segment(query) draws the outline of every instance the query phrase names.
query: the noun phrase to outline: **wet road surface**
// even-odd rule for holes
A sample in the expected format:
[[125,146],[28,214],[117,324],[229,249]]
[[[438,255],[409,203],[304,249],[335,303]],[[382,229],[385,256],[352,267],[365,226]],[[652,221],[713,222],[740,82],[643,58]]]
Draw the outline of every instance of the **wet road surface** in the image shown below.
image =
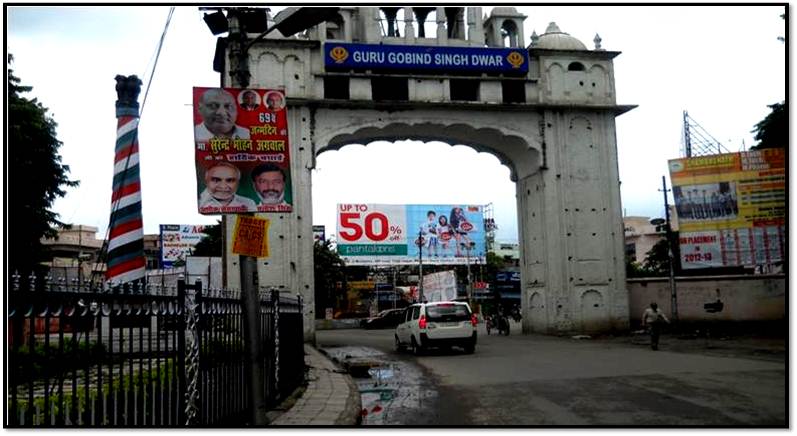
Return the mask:
[[664,339],[661,351],[653,352],[648,347],[625,340],[581,340],[535,335],[487,336],[481,330],[475,354],[467,355],[459,351],[435,352],[419,357],[393,351],[392,330],[353,330],[317,331],[317,344],[342,362],[360,359],[370,365],[370,378],[355,378],[362,391],[365,425],[493,425],[724,426],[786,426],[786,373],[785,356],[777,353],[761,358],[751,358],[752,354],[735,355],[730,350],[723,355],[712,354],[713,350],[684,350],[672,339]]

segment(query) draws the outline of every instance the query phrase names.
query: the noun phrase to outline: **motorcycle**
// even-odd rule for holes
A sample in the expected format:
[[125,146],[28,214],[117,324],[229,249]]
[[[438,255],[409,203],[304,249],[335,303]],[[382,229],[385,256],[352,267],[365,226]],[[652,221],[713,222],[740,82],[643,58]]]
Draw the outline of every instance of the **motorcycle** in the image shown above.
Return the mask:
[[493,328],[497,329],[499,335],[503,334],[508,336],[510,332],[510,326],[508,318],[502,314],[494,314],[488,318],[486,323],[488,336]]

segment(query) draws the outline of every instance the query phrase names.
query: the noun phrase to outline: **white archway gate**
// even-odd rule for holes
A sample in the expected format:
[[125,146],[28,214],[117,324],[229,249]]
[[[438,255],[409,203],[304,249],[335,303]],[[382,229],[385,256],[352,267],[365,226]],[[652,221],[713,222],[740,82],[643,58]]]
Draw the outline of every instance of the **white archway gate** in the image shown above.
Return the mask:
[[[319,25],[300,39],[273,38],[256,43],[250,50],[249,67],[252,72],[250,87],[286,89],[294,205],[294,213],[268,214],[271,257],[258,260],[259,287],[273,287],[302,294],[305,299],[305,339],[314,340],[314,303],[311,174],[318,153],[353,143],[366,144],[375,140],[435,140],[454,145],[463,144],[495,155],[509,169],[517,188],[523,332],[555,333],[590,330],[620,330],[628,328],[628,298],[625,285],[624,248],[616,146],[615,117],[632,107],[615,104],[612,59],[620,53],[588,49],[553,25],[526,50],[528,70],[523,75],[483,74],[464,76],[446,72],[393,71],[379,72],[377,67],[342,71],[325,69],[324,58],[335,45],[353,50],[358,47],[347,43],[425,47],[465,47],[477,54],[486,49],[481,8],[467,8],[468,32],[459,39],[438,30],[436,38],[417,38],[414,33],[412,8],[404,8],[405,26],[401,37],[381,35],[378,29],[378,7],[341,7],[340,20]],[[225,282],[229,287],[239,287],[238,256],[232,254],[228,237]],[[495,8],[487,22],[504,19],[519,20],[525,19],[511,8]],[[223,83],[231,83],[229,71],[225,70]],[[227,220],[227,234],[232,233],[232,220]],[[441,7],[437,17],[446,17]],[[486,35],[487,44],[496,38]]]

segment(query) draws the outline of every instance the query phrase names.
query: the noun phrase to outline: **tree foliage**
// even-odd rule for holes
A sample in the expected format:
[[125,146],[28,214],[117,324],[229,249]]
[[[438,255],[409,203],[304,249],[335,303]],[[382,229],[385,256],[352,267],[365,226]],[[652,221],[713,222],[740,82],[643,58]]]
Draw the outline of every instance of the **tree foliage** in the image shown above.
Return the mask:
[[667,239],[663,238],[658,241],[646,254],[646,257],[642,265],[642,269],[646,274],[648,276],[664,276],[669,275],[670,268],[669,261],[669,254],[668,250],[669,246]]
[[763,120],[756,124],[752,131],[755,135],[754,137],[758,142],[752,149],[781,148],[785,148],[788,143],[788,116],[787,105],[785,101],[767,106],[772,110]]
[[203,231],[206,235],[195,246],[191,255],[197,256],[218,257],[222,257],[222,234],[221,221],[219,220],[216,225],[205,226]]
[[50,116],[47,109],[35,98],[29,99],[20,95],[31,91],[33,87],[21,85],[21,80],[14,75],[11,65],[13,58],[8,55],[8,144],[9,155],[8,168],[8,180],[14,184],[7,192],[8,206],[9,250],[9,264],[12,271],[18,271],[22,274],[38,269],[39,262],[45,260],[42,246],[40,241],[42,237],[54,237],[58,234],[53,227],[65,225],[58,219],[59,215],[51,210],[54,201],[66,194],[65,187],[76,187],[79,182],[68,179],[69,166],[62,164],[58,151],[62,143],[56,137],[56,123]]
[[[323,315],[322,310],[328,307],[334,307],[334,302],[341,295],[336,295],[337,291],[336,282],[344,283],[346,274],[345,267],[345,262],[340,257],[338,253],[331,248],[333,242],[329,240],[317,241],[314,244],[314,273],[315,287],[316,315],[319,317]],[[340,292],[344,292],[342,286]]]

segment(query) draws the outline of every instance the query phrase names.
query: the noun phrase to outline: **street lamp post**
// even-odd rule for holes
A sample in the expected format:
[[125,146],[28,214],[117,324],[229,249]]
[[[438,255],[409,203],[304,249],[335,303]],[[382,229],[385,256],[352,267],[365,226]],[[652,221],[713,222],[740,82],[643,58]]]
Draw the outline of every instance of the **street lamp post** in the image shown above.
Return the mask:
[[467,280],[468,284],[467,292],[468,304],[472,306],[472,294],[473,294],[471,273],[470,264],[470,255],[471,249],[475,246],[474,242],[470,241],[469,243],[459,243],[466,251]]
[[418,239],[417,244],[419,251],[419,280],[418,284],[419,294],[418,298],[420,303],[423,303],[424,299],[423,278],[423,265],[422,261],[423,241],[423,232],[419,231]]
[[678,318],[677,295],[675,278],[674,273],[674,267],[675,265],[673,249],[673,236],[671,226],[669,208],[667,196],[667,189],[665,176],[662,176],[663,191],[664,199],[666,226],[666,235],[668,243],[669,275],[669,281],[671,292],[671,318],[674,323],[678,323]]

